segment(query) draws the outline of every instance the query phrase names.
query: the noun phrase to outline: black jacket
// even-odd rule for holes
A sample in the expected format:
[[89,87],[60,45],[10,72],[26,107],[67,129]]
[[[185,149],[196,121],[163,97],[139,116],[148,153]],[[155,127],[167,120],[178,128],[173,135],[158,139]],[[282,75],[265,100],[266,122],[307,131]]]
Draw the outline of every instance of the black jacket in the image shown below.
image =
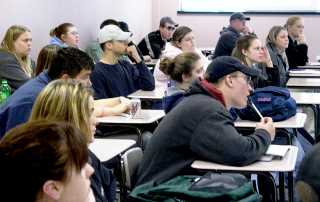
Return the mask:
[[286,48],[286,53],[290,69],[291,68],[295,68],[298,66],[305,66],[308,61],[308,46],[305,44],[299,44],[299,45],[292,40],[290,36],[289,39],[289,44],[287,50]]
[[194,160],[199,159],[230,165],[241,166],[250,164],[260,158],[266,151],[270,143],[270,137],[267,131],[262,129],[255,130],[252,136],[243,136],[237,132],[231,117],[224,105],[204,89],[197,80],[191,87],[185,98],[174,108],[165,117],[157,127],[144,153],[143,159],[137,173],[137,185],[152,181],[155,183],[161,183],[176,176],[186,174],[195,174],[195,170],[192,170],[190,166]]
[[229,56],[231,55],[234,48],[237,40],[240,36],[240,33],[235,30],[235,29],[231,27],[227,27],[229,28],[226,28],[222,31],[219,39],[216,46],[214,54],[214,58],[218,57],[219,56]]
[[[142,39],[138,45],[139,50],[141,51],[143,55],[148,55],[154,59],[159,59],[161,54],[161,51],[164,50],[166,42],[166,41],[162,39],[161,35],[159,30],[158,30],[148,34],[145,38]],[[153,52],[149,51],[146,41],[146,37],[148,38],[152,51]]]

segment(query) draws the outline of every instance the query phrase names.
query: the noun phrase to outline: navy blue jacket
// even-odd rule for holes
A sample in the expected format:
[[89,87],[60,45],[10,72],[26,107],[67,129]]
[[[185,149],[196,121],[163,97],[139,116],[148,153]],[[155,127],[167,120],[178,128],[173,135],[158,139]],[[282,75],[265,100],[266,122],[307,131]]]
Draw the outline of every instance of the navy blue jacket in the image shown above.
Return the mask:
[[95,98],[98,99],[109,98],[121,96],[126,96],[140,89],[148,91],[154,90],[155,84],[154,77],[143,62],[134,65],[127,61],[119,60],[118,64],[111,65],[102,63],[100,62],[96,64],[94,69],[91,75],[91,80],[93,88],[95,92]]
[[44,71],[36,77],[23,85],[19,88],[9,97],[7,101],[4,105],[0,106],[0,138],[3,137],[6,132],[10,129],[18,125],[26,122],[29,118],[34,103],[37,97],[40,92],[51,80],[46,71]]
[[214,58],[215,58],[219,56],[229,56],[231,55],[234,48],[237,40],[240,36],[240,33],[235,30],[234,28],[230,27],[228,27],[222,31],[220,37],[216,46],[214,54]]

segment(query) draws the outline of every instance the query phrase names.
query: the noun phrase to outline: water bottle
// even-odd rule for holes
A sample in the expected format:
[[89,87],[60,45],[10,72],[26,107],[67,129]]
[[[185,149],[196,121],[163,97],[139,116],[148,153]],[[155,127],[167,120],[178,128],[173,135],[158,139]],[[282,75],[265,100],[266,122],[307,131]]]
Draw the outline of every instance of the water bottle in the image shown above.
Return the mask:
[[7,80],[3,80],[1,81],[0,90],[0,104],[3,104],[10,95],[11,93],[11,89],[9,85],[8,84]]

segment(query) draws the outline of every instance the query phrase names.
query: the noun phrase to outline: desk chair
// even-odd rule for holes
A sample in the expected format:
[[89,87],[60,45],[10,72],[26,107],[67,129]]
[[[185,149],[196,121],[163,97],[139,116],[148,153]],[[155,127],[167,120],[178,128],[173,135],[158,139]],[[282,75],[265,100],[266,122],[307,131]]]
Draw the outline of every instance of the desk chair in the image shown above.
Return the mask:
[[126,199],[128,194],[128,189],[130,192],[133,188],[135,178],[135,174],[137,170],[139,165],[141,162],[143,157],[143,153],[140,147],[135,147],[126,151],[121,157],[121,166],[122,176],[121,197],[123,197],[123,199]]

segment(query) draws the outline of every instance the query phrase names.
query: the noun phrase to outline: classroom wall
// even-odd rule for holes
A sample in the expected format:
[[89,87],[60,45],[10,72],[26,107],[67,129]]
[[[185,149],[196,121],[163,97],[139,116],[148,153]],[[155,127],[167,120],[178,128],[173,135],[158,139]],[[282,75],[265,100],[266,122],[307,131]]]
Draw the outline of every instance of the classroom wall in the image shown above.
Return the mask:
[[[229,22],[229,16],[225,15],[210,15],[206,14],[178,15],[177,10],[179,7],[179,0],[153,0],[152,9],[152,28],[157,30],[161,16],[170,16],[174,19],[181,25],[186,25],[191,27],[194,31],[196,37],[197,43],[199,47],[215,47],[216,44],[219,38],[219,33],[223,26],[227,26]],[[311,61],[316,61],[316,55],[320,55],[320,38],[318,37],[320,30],[319,23],[320,25],[320,16],[314,15],[306,15],[308,16],[303,16],[305,21],[305,33],[308,45],[309,45],[309,57]],[[251,19],[249,24],[254,30],[262,41],[264,41],[270,28],[274,25],[282,25],[285,23],[288,16],[286,15],[250,15]]]
[[1,12],[0,23],[0,39],[1,41],[8,27],[14,24],[21,24],[30,28],[32,32],[33,42],[31,56],[35,59],[41,47],[47,44],[50,38],[49,33],[50,29],[64,22],[71,22],[77,26],[80,34],[80,48],[84,48],[88,42],[96,38],[100,23],[104,20],[108,18],[125,21],[129,24],[129,27],[134,34],[133,37],[134,41],[137,41],[144,37],[145,34],[152,30],[151,11],[152,7],[152,1],[146,0],[92,0],[88,1],[70,0],[26,0],[1,0],[0,8]]

